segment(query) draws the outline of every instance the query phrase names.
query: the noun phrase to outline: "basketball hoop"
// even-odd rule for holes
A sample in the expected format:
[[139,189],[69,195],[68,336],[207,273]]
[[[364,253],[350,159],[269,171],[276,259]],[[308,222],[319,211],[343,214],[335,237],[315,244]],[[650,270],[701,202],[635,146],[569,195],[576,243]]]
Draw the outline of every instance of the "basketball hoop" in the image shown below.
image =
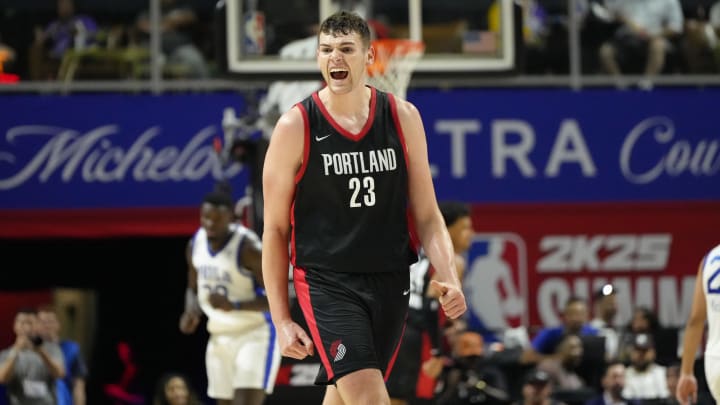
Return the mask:
[[406,99],[406,91],[413,71],[415,67],[424,54],[425,46],[424,42],[405,39],[380,39],[372,41],[372,44],[375,49],[375,58],[373,64],[368,66],[368,83],[383,91],[389,92],[402,99]]

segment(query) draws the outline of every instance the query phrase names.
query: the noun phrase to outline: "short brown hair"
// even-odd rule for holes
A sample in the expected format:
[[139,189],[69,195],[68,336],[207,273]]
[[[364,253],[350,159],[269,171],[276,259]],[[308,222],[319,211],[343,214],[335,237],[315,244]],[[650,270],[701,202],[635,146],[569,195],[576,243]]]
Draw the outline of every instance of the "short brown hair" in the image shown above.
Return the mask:
[[345,11],[339,11],[326,18],[321,24],[319,30],[320,33],[327,34],[335,36],[340,35],[348,35],[352,33],[356,33],[359,34],[365,47],[369,46],[371,37],[370,30],[367,22],[356,13]]

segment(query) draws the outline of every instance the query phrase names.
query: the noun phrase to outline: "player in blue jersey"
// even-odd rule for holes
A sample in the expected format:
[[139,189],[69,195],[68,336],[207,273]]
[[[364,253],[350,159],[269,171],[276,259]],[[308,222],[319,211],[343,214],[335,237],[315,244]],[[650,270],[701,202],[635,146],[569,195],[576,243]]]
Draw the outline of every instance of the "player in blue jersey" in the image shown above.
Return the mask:
[[704,364],[706,380],[711,393],[716,402],[720,402],[720,245],[717,245],[702,259],[697,274],[693,303],[690,316],[687,322],[684,337],[680,378],[677,385],[676,398],[682,405],[697,403],[698,384],[694,374],[695,357],[707,322],[708,330],[704,355]]

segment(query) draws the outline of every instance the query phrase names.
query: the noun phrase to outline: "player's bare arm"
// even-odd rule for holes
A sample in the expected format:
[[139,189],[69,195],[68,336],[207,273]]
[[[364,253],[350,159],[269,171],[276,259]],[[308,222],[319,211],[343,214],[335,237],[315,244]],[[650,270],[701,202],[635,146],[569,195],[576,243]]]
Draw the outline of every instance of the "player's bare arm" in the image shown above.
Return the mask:
[[[466,266],[466,262],[464,258],[456,253],[455,260],[456,272],[458,276],[458,280],[462,280],[464,276]],[[426,296],[434,298],[438,298],[441,292],[433,288],[427,288]],[[434,273],[430,280],[442,281],[437,273]]]
[[288,269],[289,265],[288,248],[290,225],[290,211],[295,189],[295,178],[301,166],[304,148],[304,119],[297,106],[281,116],[271,137],[263,168],[264,218],[262,269],[272,319],[278,332],[278,340],[281,352],[285,356],[301,359],[314,353],[312,342],[305,331],[291,319],[288,297]]
[[681,405],[688,405],[690,402],[697,403],[697,394],[698,388],[697,381],[694,375],[694,368],[695,356],[701,341],[703,334],[707,315],[703,284],[702,260],[697,274],[692,307],[690,315],[685,330],[681,363],[680,377],[676,389],[676,398]]
[[262,249],[259,244],[254,242],[258,241],[257,237],[253,234],[252,240],[248,240],[242,244],[242,249],[240,255],[240,259],[242,266],[250,271],[260,286],[264,287],[264,282],[262,270]]
[[[268,309],[268,301],[266,297],[262,295],[258,295],[255,299],[244,302],[231,302],[226,295],[218,293],[211,293],[208,298],[212,307],[226,311],[238,310],[255,311],[264,311]],[[254,236],[253,239],[244,243],[241,249],[240,258],[242,266],[250,271],[258,282],[261,287],[265,287],[262,276],[262,251],[259,243],[255,243],[256,240]]]
[[182,333],[189,334],[194,333],[200,322],[201,311],[197,299],[197,272],[192,263],[192,241],[188,241],[185,254],[188,271],[187,287],[185,297],[185,308],[183,313],[181,316],[179,326]]
[[437,204],[428,161],[426,138],[422,121],[418,110],[409,102],[397,98],[397,111],[408,151],[409,192],[411,211],[419,237],[427,255],[438,274],[438,279],[431,281],[431,286],[440,292],[439,300],[446,315],[453,319],[462,315],[467,308],[464,296],[457,273],[454,250],[451,239]]

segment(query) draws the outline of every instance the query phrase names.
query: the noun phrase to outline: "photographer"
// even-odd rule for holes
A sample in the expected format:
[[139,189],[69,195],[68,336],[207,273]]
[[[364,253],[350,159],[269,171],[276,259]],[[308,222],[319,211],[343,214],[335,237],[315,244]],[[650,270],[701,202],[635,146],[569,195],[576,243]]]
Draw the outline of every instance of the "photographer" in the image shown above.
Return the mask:
[[16,314],[14,324],[14,331],[16,335],[16,341],[12,346],[0,352],[0,383],[6,384],[10,405],[56,405],[55,379],[65,377],[62,352],[57,344],[43,341],[38,335],[38,322],[36,310],[30,309],[21,309]]
[[463,404],[475,404],[498,405],[509,403],[505,378],[500,369],[490,363],[488,358],[484,356],[484,344],[482,336],[478,333],[469,331],[460,333],[454,344],[452,358],[443,370],[436,388],[436,400],[438,405]]

